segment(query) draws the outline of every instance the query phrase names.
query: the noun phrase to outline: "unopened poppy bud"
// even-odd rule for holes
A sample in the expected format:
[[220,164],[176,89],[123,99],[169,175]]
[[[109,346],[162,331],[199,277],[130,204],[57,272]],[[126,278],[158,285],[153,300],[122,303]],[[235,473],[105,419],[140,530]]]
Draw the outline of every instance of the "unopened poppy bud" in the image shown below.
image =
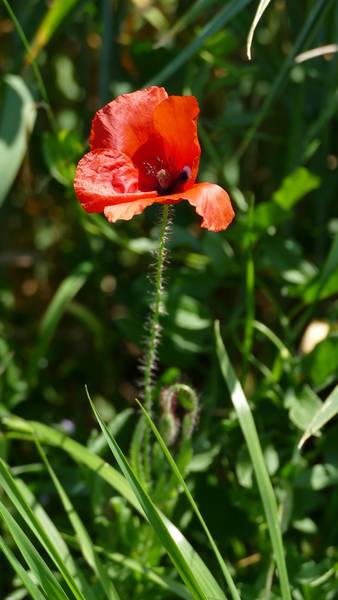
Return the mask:
[[175,438],[177,435],[178,429],[181,425],[182,433],[182,441],[190,438],[196,425],[198,414],[198,398],[196,392],[189,386],[185,384],[177,383],[162,390],[161,395],[161,406],[163,411],[163,415],[171,415],[175,422],[176,427]]
[[180,427],[179,420],[170,412],[166,412],[161,416],[159,424],[159,429],[162,436],[166,444],[170,447],[175,441]]

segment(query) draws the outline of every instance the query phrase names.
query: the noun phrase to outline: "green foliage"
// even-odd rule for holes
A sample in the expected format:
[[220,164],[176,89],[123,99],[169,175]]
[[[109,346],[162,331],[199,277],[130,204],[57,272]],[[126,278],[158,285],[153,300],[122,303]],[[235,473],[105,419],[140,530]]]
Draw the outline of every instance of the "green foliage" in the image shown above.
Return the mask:
[[4,77],[0,91],[0,168],[1,172],[0,197],[0,205],[3,203],[16,177],[27,149],[28,138],[34,126],[36,115],[36,108],[30,91],[21,77],[14,75],[8,75]]
[[[23,597],[98,600],[124,598],[159,600],[238,597],[244,600],[333,600],[338,596],[337,325],[338,321],[337,120],[338,54],[295,63],[297,53],[337,40],[338,7],[334,0],[311,0],[306,3],[197,0],[186,3],[173,0],[30,2],[1,0],[4,9],[1,27],[0,150],[1,247],[0,252],[0,489],[1,503],[0,546],[1,560],[0,597],[6,600]],[[152,295],[149,274],[159,237],[158,210],[154,206],[132,220],[111,226],[101,215],[84,214],[73,194],[73,178],[77,161],[87,149],[91,118],[97,108],[117,95],[149,84],[165,85],[170,94],[195,94],[201,107],[199,130],[202,152],[199,180],[216,182],[228,189],[236,211],[235,223],[224,233],[215,234],[199,229],[199,217],[184,203],[176,204],[168,244],[161,343],[157,354],[147,451],[143,453],[145,419],[134,399],[140,396],[138,364],[145,348],[143,342]],[[85,383],[91,391],[102,432],[84,395]],[[251,62],[244,53],[254,31]],[[221,328],[216,341],[212,325],[217,319]],[[109,465],[111,448],[119,466]]]

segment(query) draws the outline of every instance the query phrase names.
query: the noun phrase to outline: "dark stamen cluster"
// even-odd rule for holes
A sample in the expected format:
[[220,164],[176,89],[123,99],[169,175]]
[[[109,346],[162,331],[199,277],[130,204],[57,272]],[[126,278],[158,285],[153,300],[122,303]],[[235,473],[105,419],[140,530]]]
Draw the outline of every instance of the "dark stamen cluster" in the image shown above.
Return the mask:
[[179,173],[174,165],[168,164],[170,165],[164,164],[164,161],[157,156],[154,156],[151,160],[143,162],[146,174],[154,179],[154,186],[160,195],[164,195],[174,193],[179,190],[179,187],[187,181],[191,175],[191,170],[189,166],[185,166]]

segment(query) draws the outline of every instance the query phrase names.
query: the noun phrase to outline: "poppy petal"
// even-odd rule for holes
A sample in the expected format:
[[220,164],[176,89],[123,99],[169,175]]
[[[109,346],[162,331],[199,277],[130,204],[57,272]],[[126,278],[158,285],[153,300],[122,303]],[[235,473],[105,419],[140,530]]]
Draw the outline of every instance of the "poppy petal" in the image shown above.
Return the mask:
[[143,210],[158,200],[155,198],[147,198],[145,199],[132,201],[119,204],[115,204],[104,208],[104,214],[107,219],[110,223],[114,223],[118,220],[129,220],[136,215],[137,215],[145,211]]
[[235,214],[229,196],[225,190],[216,184],[206,183],[197,183],[183,194],[173,194],[166,199],[176,201],[179,199],[188,201],[191,205],[195,207],[196,211],[203,219],[201,226],[215,232],[226,229],[232,221]]
[[144,198],[158,197],[157,191],[140,192],[138,185],[138,171],[134,166],[129,157],[121,153],[117,153],[109,149],[103,149],[90,152],[84,155],[78,163],[74,183],[74,189],[84,209],[88,212],[102,212],[105,207],[114,204],[130,202]]
[[196,98],[192,96],[170,96],[155,107],[153,118],[155,131],[162,139],[168,165],[173,162],[178,171],[182,171],[186,167],[191,168],[191,174],[188,181],[182,186],[183,190],[193,184],[196,179],[201,151],[197,135],[197,119],[199,112],[199,107]]
[[155,107],[168,97],[167,93],[163,87],[154,86],[145,89],[119,96],[114,100],[106,105],[97,112],[93,120],[90,136],[90,146],[91,150],[102,148],[109,148],[115,151],[122,152],[130,156],[134,154],[140,146],[144,144],[153,132],[153,114]]

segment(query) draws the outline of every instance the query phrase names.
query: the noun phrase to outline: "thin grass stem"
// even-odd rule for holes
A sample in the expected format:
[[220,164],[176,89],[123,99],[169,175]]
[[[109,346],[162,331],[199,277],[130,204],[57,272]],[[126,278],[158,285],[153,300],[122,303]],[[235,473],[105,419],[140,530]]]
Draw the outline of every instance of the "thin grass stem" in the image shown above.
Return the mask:
[[50,121],[51,127],[54,131],[56,130],[55,119],[51,106],[46,88],[38,65],[35,58],[33,57],[30,44],[21,25],[8,1],[9,0],[2,0],[9,15],[14,24],[20,39],[29,57],[37,84],[40,94],[45,104],[45,107],[49,121]]

